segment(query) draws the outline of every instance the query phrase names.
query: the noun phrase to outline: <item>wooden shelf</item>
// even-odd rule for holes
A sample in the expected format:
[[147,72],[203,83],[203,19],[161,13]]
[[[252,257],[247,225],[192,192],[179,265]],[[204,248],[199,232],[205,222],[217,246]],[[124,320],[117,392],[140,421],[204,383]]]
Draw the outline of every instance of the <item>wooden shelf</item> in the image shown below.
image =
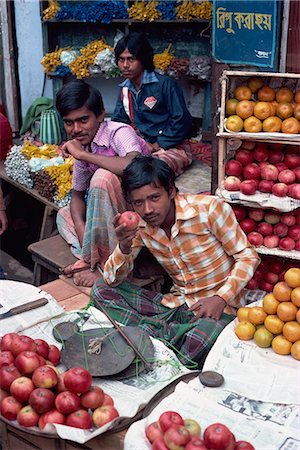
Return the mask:
[[128,19],[114,19],[109,23],[104,23],[100,21],[86,21],[86,22],[78,20],[71,19],[61,20],[49,20],[43,21],[41,17],[41,22],[45,24],[50,23],[87,23],[98,23],[102,25],[108,25],[120,23],[121,24],[152,24],[150,25],[157,24],[194,24],[200,24],[198,23],[208,24],[212,23],[212,19],[193,19],[188,21],[184,20],[163,20],[147,21]]
[[220,138],[231,139],[252,140],[261,142],[276,143],[281,143],[291,145],[295,145],[300,144],[300,134],[273,133],[260,132],[260,133],[236,132],[229,132],[223,131],[216,134]]

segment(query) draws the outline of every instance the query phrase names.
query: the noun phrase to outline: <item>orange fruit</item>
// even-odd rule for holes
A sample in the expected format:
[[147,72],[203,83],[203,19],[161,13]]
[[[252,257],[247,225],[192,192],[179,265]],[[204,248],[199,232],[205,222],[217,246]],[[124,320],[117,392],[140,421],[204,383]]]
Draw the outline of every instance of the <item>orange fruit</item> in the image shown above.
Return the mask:
[[249,117],[253,114],[254,108],[254,102],[247,100],[243,100],[239,102],[236,107],[236,114],[243,119],[245,119]]
[[275,284],[273,288],[273,294],[277,300],[281,302],[290,301],[292,289],[285,281],[280,281]]
[[268,105],[269,103],[271,113],[270,116],[275,116],[276,114],[276,106],[278,105],[274,106],[276,105],[272,102],[268,102]]
[[296,320],[299,324],[300,322],[300,309],[299,309],[296,314]]
[[263,308],[266,313],[271,315],[276,314],[277,308],[280,303],[274,296],[272,293],[269,293],[268,295],[267,293],[263,299]]
[[291,295],[291,299],[295,306],[296,305],[299,309],[300,307],[300,286],[293,289]]
[[280,132],[282,124],[282,120],[278,117],[273,115],[264,120],[263,123],[263,131],[266,132]]
[[278,334],[281,333],[284,325],[284,322],[276,315],[268,315],[264,323],[265,328],[274,334]]
[[300,339],[292,344],[291,351],[291,356],[297,360],[300,360]]
[[298,104],[294,104],[294,112],[293,114],[295,118],[299,121],[300,119],[300,103],[296,103]]
[[296,92],[294,96],[294,99],[295,103],[300,103],[300,90]]
[[275,353],[282,355],[286,355],[290,354],[292,345],[292,343],[287,340],[283,335],[279,335],[275,337],[272,342],[272,349],[273,349]]
[[247,321],[248,319],[249,308],[246,307],[242,307],[238,309],[237,314],[238,319],[240,322],[243,321]]
[[257,306],[255,307],[253,307],[249,308],[248,319],[248,321],[255,325],[258,325],[263,324],[267,316],[267,314],[264,310],[263,307]]
[[226,120],[226,128],[231,131],[238,132],[242,130],[243,128],[243,120],[237,115],[230,115]]
[[276,115],[283,120],[288,118],[292,116],[294,111],[291,103],[283,102],[281,103],[279,103],[276,109]]
[[290,117],[286,119],[282,122],[281,132],[288,134],[297,134],[299,131],[300,126],[300,122],[295,118],[294,117]]
[[257,95],[259,101],[270,101],[270,102],[275,100],[275,91],[271,88],[267,86],[264,86],[258,90]]
[[295,288],[300,287],[300,268],[299,268],[294,267],[287,270],[284,275],[284,279],[285,281],[290,287]]
[[253,93],[256,93],[263,85],[264,84],[262,78],[255,76],[252,77],[251,76],[247,82],[248,87],[250,88]]
[[251,323],[248,321],[242,321],[240,322],[239,322],[234,331],[238,338],[242,340],[248,340],[252,339],[256,330],[255,326]]
[[266,348],[271,346],[271,343],[274,337],[272,333],[264,327],[262,326],[255,332],[254,336],[254,340],[257,345],[262,348]]
[[280,103],[283,102],[292,102],[293,98],[293,92],[287,87],[283,87],[279,89],[278,89],[276,93],[276,101]]
[[250,88],[247,86],[243,85],[238,87],[234,90],[234,97],[238,100],[240,101],[245,100],[250,100],[250,99],[252,96],[252,92]]
[[244,124],[244,130],[251,133],[260,132],[262,129],[262,123],[258,118],[254,116],[250,116],[249,118],[245,119]]
[[261,102],[257,102],[254,107],[254,116],[261,120],[263,120],[270,116],[271,114],[271,108],[269,103],[260,101]]
[[284,324],[282,332],[283,336],[289,341],[293,343],[300,339],[300,325],[298,322],[294,321],[291,321]]
[[286,322],[295,320],[298,309],[292,302],[283,302],[281,303],[280,303],[277,309],[277,315],[282,321]]
[[227,100],[225,106],[226,116],[235,115],[236,113],[236,108],[239,102],[237,99],[232,98],[232,99]]

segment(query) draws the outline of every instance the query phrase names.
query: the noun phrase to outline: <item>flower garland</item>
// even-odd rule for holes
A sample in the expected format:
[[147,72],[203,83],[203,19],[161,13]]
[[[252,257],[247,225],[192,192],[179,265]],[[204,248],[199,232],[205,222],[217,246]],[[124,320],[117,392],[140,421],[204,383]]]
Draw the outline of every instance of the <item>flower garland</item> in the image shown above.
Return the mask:
[[86,47],[81,49],[81,55],[73,60],[69,65],[69,67],[73,75],[80,79],[89,76],[89,66],[94,64],[95,59],[99,53],[105,49],[110,49],[113,53],[113,48],[108,45],[102,38],[101,40],[97,41],[93,41],[89,43]]
[[169,45],[169,47],[164,50],[164,52],[157,54],[154,55],[153,62],[155,67],[158,71],[165,72],[168,68],[172,61],[174,57],[174,55],[173,55],[169,52],[171,45]]
[[196,19],[205,19],[210,20],[212,17],[212,2],[207,0],[170,0],[166,1],[140,0],[135,1],[132,6],[127,7],[125,2],[120,0],[76,1],[71,1],[61,2],[61,7],[56,0],[49,0],[49,7],[44,10],[43,15],[43,21],[54,19],[58,21],[71,20],[76,20],[84,22],[100,22],[108,25],[113,19],[126,19],[129,17],[134,20],[152,22],[158,20],[175,20],[175,19],[188,21]]

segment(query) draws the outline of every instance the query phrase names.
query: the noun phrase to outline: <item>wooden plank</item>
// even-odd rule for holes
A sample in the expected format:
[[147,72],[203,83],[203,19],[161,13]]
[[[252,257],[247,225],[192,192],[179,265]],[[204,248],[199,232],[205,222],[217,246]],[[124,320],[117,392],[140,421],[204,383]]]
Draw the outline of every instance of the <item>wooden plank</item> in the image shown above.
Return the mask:
[[41,289],[45,291],[51,295],[59,302],[63,301],[71,297],[73,297],[81,293],[79,289],[76,288],[76,287],[66,283],[62,280],[60,278],[49,283],[39,286],[40,288]]

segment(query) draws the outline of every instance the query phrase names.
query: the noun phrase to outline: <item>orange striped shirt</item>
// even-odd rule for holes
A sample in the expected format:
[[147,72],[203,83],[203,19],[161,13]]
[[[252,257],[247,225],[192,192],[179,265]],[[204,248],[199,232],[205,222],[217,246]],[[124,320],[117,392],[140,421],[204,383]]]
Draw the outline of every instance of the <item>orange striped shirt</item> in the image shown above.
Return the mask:
[[147,224],[141,219],[139,226],[139,232],[132,244],[132,252],[128,255],[124,255],[118,245],[106,263],[104,269],[104,279],[108,285],[116,285],[123,281],[132,270],[134,261],[142,246],[146,246],[170,275],[174,284],[170,292],[163,297],[162,304],[170,308],[174,308],[186,303],[189,308],[200,299],[216,295],[222,297],[228,305],[239,307],[242,289],[252,277],[260,260],[255,250],[248,241],[237,221],[230,205],[215,196],[183,194],[177,194],[175,198],[176,214],[175,222],[171,230],[170,240],[164,230],[158,227],[153,227]]

